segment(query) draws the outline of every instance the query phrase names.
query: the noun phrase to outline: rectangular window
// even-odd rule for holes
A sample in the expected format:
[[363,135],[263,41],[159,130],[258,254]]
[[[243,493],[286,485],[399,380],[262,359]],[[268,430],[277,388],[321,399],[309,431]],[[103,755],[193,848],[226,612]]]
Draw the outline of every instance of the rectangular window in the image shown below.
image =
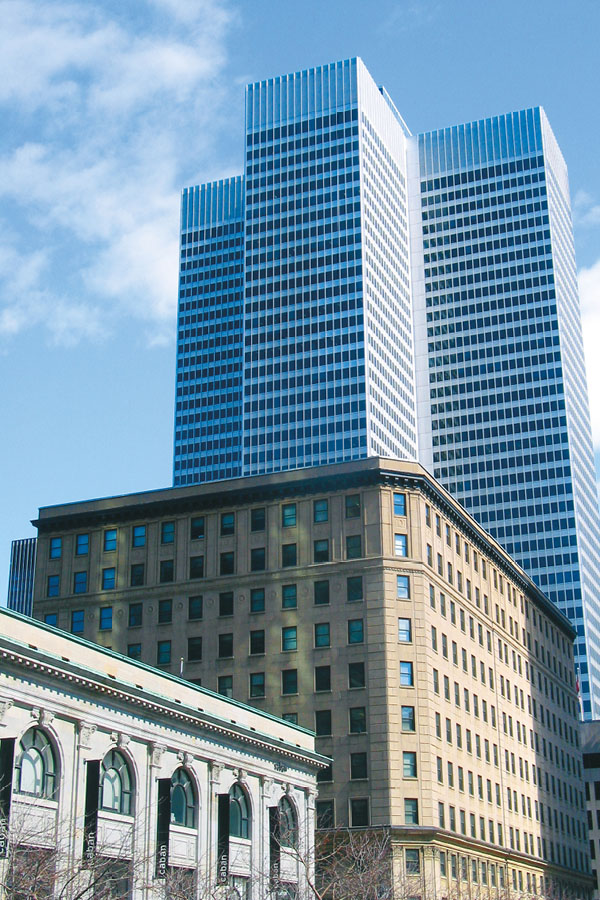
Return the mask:
[[297,546],[294,542],[293,544],[286,544],[282,545],[282,567],[289,567],[297,565]]
[[51,626],[57,627],[57,613],[48,613],[44,615],[44,623]]
[[350,753],[350,776],[352,780],[360,780],[367,779],[368,775],[367,766],[367,753],[365,752]]
[[205,531],[204,527],[205,525],[204,516],[198,516],[196,517],[192,517],[190,521],[190,540],[197,540],[204,538]]
[[87,572],[75,572],[74,577],[73,592],[77,594],[78,593],[83,593],[87,592]]
[[259,630],[250,630],[250,654],[265,654],[265,632],[263,628]]
[[397,599],[410,599],[410,585],[409,576],[405,575],[397,575]]
[[266,567],[266,552],[265,548],[253,548],[251,551],[251,572],[264,571]]
[[325,692],[331,690],[331,667],[327,665],[325,666],[315,666],[315,692]]
[[366,684],[364,662],[352,662],[348,664],[348,687],[351,689],[363,688]]
[[49,558],[54,559],[61,558],[62,552],[62,537],[55,537],[50,539],[49,548]]
[[402,732],[415,732],[415,710],[414,706],[401,706],[401,712]]
[[171,641],[169,640],[157,641],[157,665],[169,665],[171,662]]
[[198,620],[203,618],[203,597],[201,596],[193,596],[188,598],[188,618],[191,620]]
[[332,734],[332,717],[331,710],[317,710],[315,713],[315,731],[318,736],[328,736]]
[[403,534],[394,534],[394,556],[405,557],[407,556],[407,535]]
[[127,656],[133,659],[140,660],[142,653],[141,654],[142,647],[141,643],[131,643],[127,645]]
[[297,604],[297,588],[296,584],[282,585],[282,608],[296,608]]
[[332,763],[325,767],[327,768],[322,769],[317,772],[317,783],[328,782],[333,782],[333,772]]
[[234,552],[232,551],[220,552],[220,575],[229,575],[234,574],[235,569]]
[[158,605],[158,620],[159,624],[166,624],[172,622],[172,612],[173,604],[172,599],[160,599]]
[[219,616],[234,616],[234,595],[232,591],[219,593]]
[[112,607],[105,607],[100,609],[99,618],[99,630],[112,630],[112,625],[113,611]]
[[334,807],[334,801],[332,800],[316,801],[316,827],[322,829],[333,828],[335,824]]
[[146,543],[146,525],[140,525],[132,527],[132,547],[144,547]]
[[406,875],[420,875],[420,851],[417,849],[410,849],[406,848],[405,851]]
[[403,751],[403,777],[408,778],[417,778],[417,763],[416,752],[410,751]]
[[316,623],[314,626],[314,644],[315,648],[330,647],[330,623]]
[[286,504],[282,506],[282,527],[295,527],[297,523],[296,503],[292,503],[290,504]]
[[204,577],[204,556],[190,556],[190,562],[189,575],[190,579],[198,579]]
[[297,630],[296,626],[289,626],[282,628],[282,638],[281,643],[282,651],[293,651],[297,650]]
[[250,596],[250,611],[253,613],[264,612],[265,608],[265,593],[264,588],[257,588],[255,589],[251,589]]
[[133,603],[129,604],[128,627],[140,627],[143,622],[143,603]]
[[108,529],[104,531],[103,540],[103,546],[104,552],[111,552],[116,551],[117,547],[117,529]]
[[265,697],[265,672],[257,672],[255,673],[250,673],[249,683],[250,687],[250,698]]
[[406,495],[399,493],[394,493],[393,498],[393,510],[395,516],[406,516]]
[[264,531],[266,522],[266,508],[255,508],[251,510],[250,516],[251,524],[251,531],[253,532]]
[[143,563],[139,563],[137,564],[133,564],[130,568],[130,586],[142,586],[144,583],[145,577],[145,567]]
[[225,697],[232,698],[233,696],[233,676],[231,675],[218,676],[218,693]]
[[314,523],[327,522],[328,520],[328,499],[321,499],[319,500],[315,500],[313,504],[313,517]]
[[361,514],[360,494],[353,494],[345,496],[345,514],[346,518],[359,518]]
[[346,537],[346,559],[356,559],[362,557],[362,540],[361,535],[350,535]]
[[226,513],[222,513],[220,520],[220,536],[230,536],[235,534],[235,513],[231,512]]
[[400,661],[400,686],[414,686],[414,678],[413,663],[409,661]]
[[169,544],[174,543],[175,531],[175,524],[173,521],[161,522],[161,544]]
[[404,802],[405,824],[410,825],[419,825],[418,810],[418,800],[415,798],[405,798]]
[[202,660],[202,636],[188,637],[187,657],[189,661],[193,662]]
[[366,708],[364,707],[349,708],[349,727],[350,733],[366,733],[367,728],[366,725]]
[[281,671],[282,683],[282,695],[297,694],[298,692],[298,686],[297,669],[291,669]]
[[[71,633],[76,634],[84,634],[84,626],[85,614],[83,610],[73,610],[71,613]],[[111,618],[111,625],[112,623],[112,616]]]
[[233,657],[233,633],[223,633],[218,635],[218,658],[229,658]]
[[89,534],[78,534],[76,537],[76,555],[87,555],[89,551]]
[[47,597],[55,597],[59,596],[60,576],[58,575],[49,575],[47,581]]
[[111,567],[102,569],[102,590],[111,590],[115,588],[116,571],[114,567]]
[[362,576],[351,576],[346,579],[346,584],[347,602],[353,602],[363,600],[363,585]]
[[314,563],[323,563],[329,561],[329,539],[323,539],[314,541]]
[[398,618],[398,638],[399,642],[408,643],[412,642],[412,627],[410,618]]
[[319,581],[314,583],[314,601],[315,605],[326,605],[330,603],[329,581]]
[[348,620],[348,644],[356,644],[364,642],[364,623],[362,618],[359,619]]
[[171,583],[174,579],[174,560],[161,560],[159,570],[159,579],[160,583]]

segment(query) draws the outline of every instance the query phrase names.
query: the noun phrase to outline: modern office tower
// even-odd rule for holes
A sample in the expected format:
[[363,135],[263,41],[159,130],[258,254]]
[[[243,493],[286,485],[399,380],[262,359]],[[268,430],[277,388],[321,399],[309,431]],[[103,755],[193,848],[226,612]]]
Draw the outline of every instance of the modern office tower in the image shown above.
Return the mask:
[[317,809],[321,824],[387,827],[395,848],[403,896],[423,898],[494,896],[584,897],[591,888],[573,657],[574,628],[499,545],[417,462],[372,459],[43,508],[37,521],[39,548],[34,600],[34,615],[46,622],[317,732],[317,750],[334,761],[320,776]]
[[31,616],[37,538],[33,538],[21,539],[12,541],[11,548],[7,604],[8,608]]
[[598,551],[599,520],[566,167],[543,110],[536,108],[419,135],[412,149],[411,212],[412,267],[418,383],[419,459],[506,549],[577,628],[575,659],[580,671],[585,716],[600,715],[600,561]]
[[416,458],[416,431],[406,183],[407,128],[385,92],[378,89],[361,60],[353,59],[249,85],[246,97],[246,153],[244,177],[188,189],[183,193],[175,430],[174,484],[189,484],[234,476],[266,473],[376,455]]

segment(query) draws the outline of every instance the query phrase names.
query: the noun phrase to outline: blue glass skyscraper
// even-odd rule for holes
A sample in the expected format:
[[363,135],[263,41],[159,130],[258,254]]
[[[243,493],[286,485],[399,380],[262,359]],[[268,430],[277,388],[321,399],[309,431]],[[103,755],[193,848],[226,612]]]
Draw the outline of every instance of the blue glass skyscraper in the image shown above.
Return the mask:
[[413,146],[412,214],[413,282],[417,367],[420,459],[522,566],[577,627],[576,658],[580,667],[584,713],[600,715],[600,566],[598,549],[599,521],[566,165],[542,108],[536,108],[419,135]]

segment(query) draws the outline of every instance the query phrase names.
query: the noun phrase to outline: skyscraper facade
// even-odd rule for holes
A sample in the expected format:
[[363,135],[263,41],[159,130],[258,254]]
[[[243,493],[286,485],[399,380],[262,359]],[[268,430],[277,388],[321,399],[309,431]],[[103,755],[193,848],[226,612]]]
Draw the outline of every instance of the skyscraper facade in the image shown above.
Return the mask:
[[543,109],[535,108],[420,135],[413,146],[412,263],[417,363],[420,460],[511,554],[577,627],[576,660],[580,670],[584,711],[598,715],[600,694],[600,564],[598,554],[599,520],[566,166]]
[[20,539],[12,541],[11,549],[7,604],[8,608],[31,616],[37,544],[37,538],[32,538]]

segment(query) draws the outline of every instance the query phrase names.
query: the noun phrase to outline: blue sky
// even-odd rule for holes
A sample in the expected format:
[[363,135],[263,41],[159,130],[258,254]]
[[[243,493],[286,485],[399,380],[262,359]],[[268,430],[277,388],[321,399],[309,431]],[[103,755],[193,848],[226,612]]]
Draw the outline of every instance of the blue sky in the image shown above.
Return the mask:
[[171,458],[179,196],[181,187],[242,171],[244,86],[247,82],[354,55],[361,55],[377,82],[385,85],[412,131],[416,132],[537,104],[544,105],[569,166],[596,449],[600,448],[600,173],[597,159],[600,135],[598,48],[600,5],[596,0],[297,0],[138,0],[132,4],[115,0],[0,0],[0,372],[4,429],[1,443],[0,602],[5,598],[10,540],[36,533],[29,523],[40,505],[167,486],[171,479]]

